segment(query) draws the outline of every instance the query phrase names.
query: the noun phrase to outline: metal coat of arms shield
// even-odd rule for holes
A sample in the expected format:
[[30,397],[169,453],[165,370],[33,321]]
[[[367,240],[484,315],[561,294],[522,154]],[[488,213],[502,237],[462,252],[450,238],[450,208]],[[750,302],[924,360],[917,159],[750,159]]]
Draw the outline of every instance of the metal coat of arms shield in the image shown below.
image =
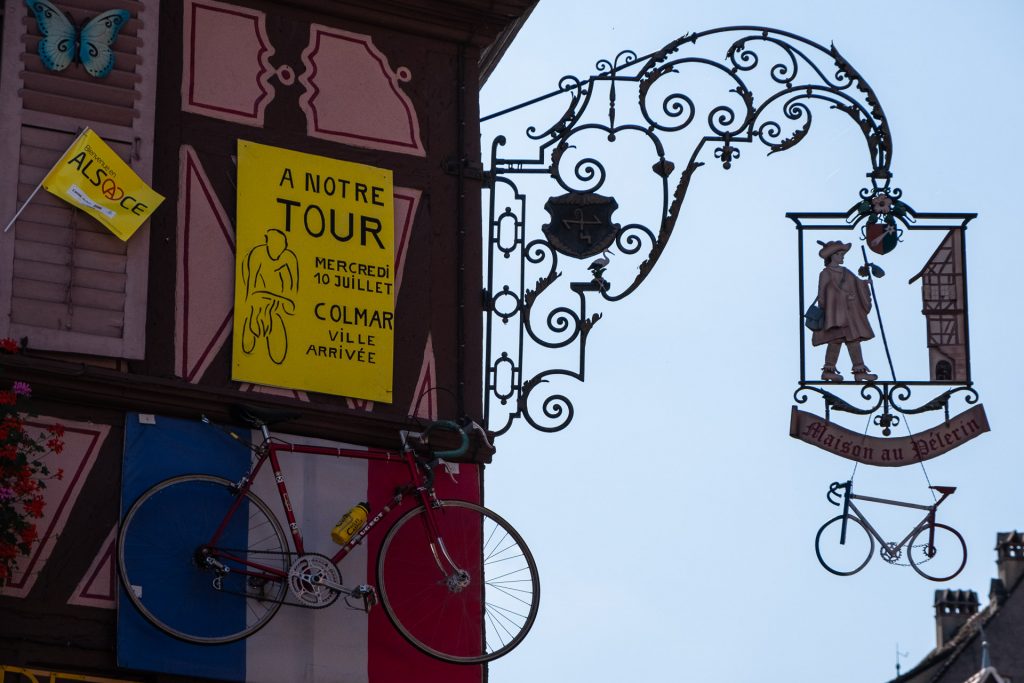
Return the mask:
[[551,222],[542,226],[543,233],[555,249],[562,253],[575,258],[584,258],[598,254],[610,247],[619,231],[620,226],[612,222],[611,215],[619,206],[614,198],[594,193],[570,193],[563,195],[549,198],[543,207],[551,216]]

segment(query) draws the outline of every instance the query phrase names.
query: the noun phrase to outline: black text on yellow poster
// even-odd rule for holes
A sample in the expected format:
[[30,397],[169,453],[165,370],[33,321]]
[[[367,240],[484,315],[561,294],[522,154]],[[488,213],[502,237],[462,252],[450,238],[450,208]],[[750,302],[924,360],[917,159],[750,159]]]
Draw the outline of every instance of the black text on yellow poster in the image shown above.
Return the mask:
[[232,376],[234,380],[388,402],[392,400],[394,317],[394,232],[392,172],[388,170],[239,140],[238,161],[236,271]]

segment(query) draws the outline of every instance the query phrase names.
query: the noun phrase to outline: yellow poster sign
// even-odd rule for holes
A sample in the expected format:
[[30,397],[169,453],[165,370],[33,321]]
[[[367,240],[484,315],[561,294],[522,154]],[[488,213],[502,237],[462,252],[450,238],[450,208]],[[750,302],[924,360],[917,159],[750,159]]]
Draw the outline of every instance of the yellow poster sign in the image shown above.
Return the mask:
[[[130,683],[129,679],[116,679],[61,672],[54,672],[22,668],[8,665],[0,665],[0,683],[55,683],[59,681],[75,681],[89,683]],[[15,675],[10,677],[5,675],[9,673]]]
[[72,144],[60,160],[49,172],[42,182],[42,187],[59,198],[92,216],[125,242],[156,209],[165,198],[154,191],[93,131],[86,128]]
[[394,209],[392,172],[388,170],[239,140],[238,149],[236,271],[232,373],[233,380],[388,402],[392,400],[394,325]]

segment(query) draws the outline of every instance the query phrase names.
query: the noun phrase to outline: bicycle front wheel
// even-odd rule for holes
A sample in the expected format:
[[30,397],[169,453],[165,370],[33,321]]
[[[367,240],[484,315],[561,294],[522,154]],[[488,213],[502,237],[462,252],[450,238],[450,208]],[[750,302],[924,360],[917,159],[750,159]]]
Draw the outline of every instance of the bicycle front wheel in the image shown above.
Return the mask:
[[[424,653],[447,662],[465,664],[483,663],[501,657],[519,644],[533,625],[539,605],[540,587],[535,561],[522,538],[504,519],[486,508],[463,501],[447,500],[428,510],[422,505],[406,513],[387,533],[378,556],[377,579],[382,604],[390,620],[403,637]],[[436,538],[430,530],[432,523],[437,528]]]
[[[186,475],[160,482],[142,494],[133,504],[122,521],[117,550],[119,571],[127,596],[145,619],[172,637],[197,644],[222,644],[244,639],[266,624],[277,612],[287,591],[288,545],[283,530],[268,506],[251,492],[246,494],[230,518],[227,514],[238,496],[229,480],[207,475]],[[221,524],[225,526],[216,546],[209,544]]]
[[929,526],[923,526],[911,540],[909,544],[908,557],[912,568],[922,576],[933,581],[947,581],[958,575],[966,565],[967,551],[965,541],[957,530],[937,522],[934,526],[934,537],[929,532]]
[[842,538],[843,515],[839,515],[825,523],[816,534],[815,547],[818,560],[827,571],[840,576],[848,576],[858,572],[870,561],[874,548],[874,540],[859,518],[852,515],[847,516],[846,532],[845,539]]

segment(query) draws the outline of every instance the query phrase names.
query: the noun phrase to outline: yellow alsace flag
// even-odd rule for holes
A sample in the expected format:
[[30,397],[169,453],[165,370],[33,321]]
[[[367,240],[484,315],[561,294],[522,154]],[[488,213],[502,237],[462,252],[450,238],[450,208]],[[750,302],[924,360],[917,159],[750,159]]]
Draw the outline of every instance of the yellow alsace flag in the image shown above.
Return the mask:
[[127,241],[131,236],[165,199],[154,191],[93,131],[86,128],[72,144],[60,160],[49,172],[41,184],[44,189],[95,218],[123,241]]

